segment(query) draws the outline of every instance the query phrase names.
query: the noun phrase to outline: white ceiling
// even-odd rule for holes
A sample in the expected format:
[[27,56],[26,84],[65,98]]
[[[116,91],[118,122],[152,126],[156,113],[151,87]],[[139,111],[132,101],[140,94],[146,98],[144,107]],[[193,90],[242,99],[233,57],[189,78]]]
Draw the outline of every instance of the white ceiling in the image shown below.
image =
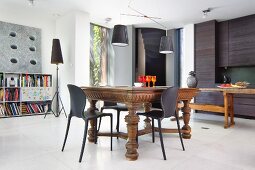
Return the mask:
[[[161,27],[149,20],[149,19],[144,18],[121,16],[120,18],[120,13],[137,14],[128,8],[129,1],[132,7],[141,12],[149,16],[155,16],[163,19],[156,20],[168,28],[168,29],[181,27],[186,24],[203,22],[209,20],[215,19],[220,21],[235,18],[246,15],[255,14],[255,0],[130,0],[106,0],[35,0],[35,6],[32,7],[28,5],[28,0],[0,0],[0,10],[2,9],[20,12],[30,12],[31,14],[56,19],[57,15],[63,15],[71,11],[75,11],[76,10],[88,12],[90,14],[91,22],[110,27],[116,24],[120,23],[128,25],[133,24],[137,26],[144,26]],[[209,13],[207,18],[202,18],[202,11],[208,8],[212,8],[212,11]],[[113,20],[106,24],[105,19],[108,17]]]

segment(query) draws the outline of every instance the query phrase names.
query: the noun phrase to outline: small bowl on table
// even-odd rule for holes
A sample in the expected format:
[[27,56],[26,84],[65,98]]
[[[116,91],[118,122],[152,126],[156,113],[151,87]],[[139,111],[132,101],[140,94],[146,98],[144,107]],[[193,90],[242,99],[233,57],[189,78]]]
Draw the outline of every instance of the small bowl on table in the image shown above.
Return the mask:
[[143,83],[139,82],[134,82],[134,86],[137,87],[143,87]]

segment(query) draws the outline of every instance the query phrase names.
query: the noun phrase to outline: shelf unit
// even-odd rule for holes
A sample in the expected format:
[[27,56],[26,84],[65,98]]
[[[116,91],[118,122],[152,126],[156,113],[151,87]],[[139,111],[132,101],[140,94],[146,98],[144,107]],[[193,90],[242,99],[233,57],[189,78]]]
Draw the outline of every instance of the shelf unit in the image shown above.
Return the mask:
[[51,102],[53,94],[52,81],[52,75],[48,74],[34,73],[18,73],[0,72],[0,118],[15,117],[25,116],[32,115],[39,115],[43,114],[48,111],[51,107]]

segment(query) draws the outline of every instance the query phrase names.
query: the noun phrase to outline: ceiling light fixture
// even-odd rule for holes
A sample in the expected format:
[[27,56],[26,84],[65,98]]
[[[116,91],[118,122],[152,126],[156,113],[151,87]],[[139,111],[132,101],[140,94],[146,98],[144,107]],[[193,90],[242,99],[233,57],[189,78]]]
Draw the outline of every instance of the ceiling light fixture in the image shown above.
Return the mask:
[[[127,30],[127,26],[121,24],[117,24],[117,25],[114,26],[113,31],[112,38],[112,42],[111,40],[112,45],[122,47],[128,46],[129,45],[128,34]],[[120,23],[121,23],[121,14],[120,16]]]
[[107,23],[111,22],[112,18],[108,17],[106,18],[105,19],[105,23]]
[[28,0],[28,4],[31,6],[35,6],[35,0]]
[[[166,30],[166,35],[161,37],[159,52],[163,54],[169,54],[173,53],[173,47],[172,40],[171,36],[168,36],[167,33],[167,27],[155,20],[156,19],[160,19],[162,18],[154,17],[150,17],[135,9],[130,6],[130,4],[129,2],[128,8],[139,14],[139,17],[144,17],[149,19],[162,27]],[[136,16],[134,15],[129,15],[132,16]]]
[[211,9],[209,8],[207,9],[202,11],[203,13],[202,18],[206,18],[207,17],[209,12],[211,12]]
[[117,46],[124,47],[128,45],[128,39],[127,26],[119,24],[117,25],[115,25],[113,30],[112,41],[112,45]]

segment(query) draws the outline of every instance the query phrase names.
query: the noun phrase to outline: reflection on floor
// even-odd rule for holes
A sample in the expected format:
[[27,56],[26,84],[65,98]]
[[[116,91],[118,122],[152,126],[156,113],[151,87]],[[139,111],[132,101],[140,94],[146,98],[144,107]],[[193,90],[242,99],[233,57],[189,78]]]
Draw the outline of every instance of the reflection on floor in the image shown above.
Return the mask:
[[[106,137],[99,137],[97,145],[89,143],[86,144],[84,155],[82,163],[78,163],[78,159],[80,151],[84,126],[83,121],[73,118],[65,151],[61,153],[61,148],[64,137],[67,119],[62,114],[58,119],[50,115],[43,119],[43,116],[39,116],[16,118],[0,119],[0,170],[74,170],[78,169],[99,170],[140,170],[144,169],[149,170],[153,169],[168,170],[230,170],[254,170],[255,164],[255,120],[239,119],[235,119],[236,124],[234,128],[223,129],[223,116],[196,114],[192,114],[191,122],[192,132],[192,140],[184,140],[186,151],[182,151],[180,142],[177,134],[164,134],[165,147],[167,156],[167,160],[163,161],[158,135],[156,132],[156,143],[152,143],[150,134],[139,137],[139,159],[136,161],[127,161],[124,156],[126,140],[113,138],[113,152],[110,151],[110,139]],[[170,122],[168,118],[167,120],[163,120],[163,127],[176,127],[175,122]],[[121,130],[125,132],[126,126],[124,119],[125,113],[123,113],[121,119]],[[104,120],[102,126],[102,130],[108,130],[108,120]],[[143,123],[140,122],[139,126],[143,128]]]

